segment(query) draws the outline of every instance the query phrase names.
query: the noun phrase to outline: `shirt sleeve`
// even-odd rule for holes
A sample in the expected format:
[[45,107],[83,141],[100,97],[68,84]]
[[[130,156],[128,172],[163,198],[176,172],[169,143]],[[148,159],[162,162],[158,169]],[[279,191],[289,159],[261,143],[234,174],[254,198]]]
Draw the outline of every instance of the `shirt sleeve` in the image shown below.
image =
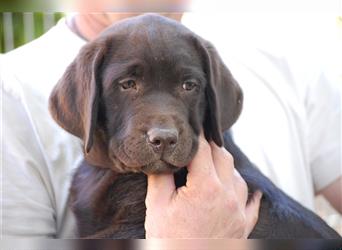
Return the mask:
[[4,238],[11,238],[20,237],[31,238],[35,237],[44,238],[51,238],[56,236],[56,225],[55,202],[53,190],[51,186],[51,179],[49,175],[36,132],[27,112],[20,98],[20,94],[16,95],[2,90],[2,94],[3,100],[2,104],[3,113],[2,130],[3,134],[2,143],[2,202],[2,234]]
[[341,108],[341,90],[338,86],[333,84],[324,73],[321,73],[309,87],[307,92],[306,101],[306,107],[308,119],[308,133],[309,151],[310,165],[313,178],[314,188],[317,193],[341,176]]

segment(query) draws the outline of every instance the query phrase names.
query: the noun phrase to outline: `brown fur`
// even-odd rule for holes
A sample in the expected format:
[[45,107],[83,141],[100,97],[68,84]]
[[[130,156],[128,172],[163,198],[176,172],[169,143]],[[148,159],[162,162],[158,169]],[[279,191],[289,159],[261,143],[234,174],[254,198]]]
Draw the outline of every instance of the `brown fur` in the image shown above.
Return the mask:
[[[50,110],[53,117],[64,129],[84,140],[85,162],[76,170],[71,187],[71,206],[76,216],[80,237],[99,238],[141,238],[145,236],[144,226],[145,212],[146,178],[145,173],[175,172],[177,186],[186,184],[186,167],[196,153],[200,131],[203,127],[206,137],[222,147],[223,141],[222,132],[230,128],[239,116],[242,106],[242,91],[210,43],[199,37],[177,22],[155,15],[145,15],[117,23],[104,32],[100,37],[84,47],[54,89],[50,98]],[[319,237],[325,233],[317,233],[308,220],[300,217],[304,214],[323,228],[327,228],[324,224],[298,204],[288,198],[260,173],[252,165],[235,146],[229,146],[232,141],[229,139],[224,142],[234,156],[236,167],[248,183],[250,190],[260,189],[264,192],[260,220],[252,236],[257,237],[279,237],[300,236]],[[276,230],[272,227],[274,223],[281,227]]]

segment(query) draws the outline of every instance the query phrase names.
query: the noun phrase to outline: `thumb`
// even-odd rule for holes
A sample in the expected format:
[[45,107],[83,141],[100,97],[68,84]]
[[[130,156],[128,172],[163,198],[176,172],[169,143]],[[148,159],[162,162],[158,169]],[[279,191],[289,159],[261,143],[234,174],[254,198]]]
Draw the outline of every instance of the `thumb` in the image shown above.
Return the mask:
[[174,181],[174,177],[173,174],[157,174],[159,175],[151,174],[153,175],[148,175],[147,192],[146,198],[145,202],[147,207],[149,206],[156,207],[162,207],[166,205],[170,200],[176,189]]
[[[209,144],[206,140],[203,134],[201,133],[198,140],[198,149],[194,157],[190,163],[187,168],[188,170],[188,181],[190,181],[197,184],[199,183],[203,183],[203,181],[206,177],[211,176],[216,173],[213,161],[212,155],[211,148]],[[191,182],[187,182],[188,185]]]
[[248,238],[248,237],[253,230],[258,221],[260,205],[261,201],[262,195],[261,191],[257,190],[253,195],[246,207],[246,222],[245,237]]

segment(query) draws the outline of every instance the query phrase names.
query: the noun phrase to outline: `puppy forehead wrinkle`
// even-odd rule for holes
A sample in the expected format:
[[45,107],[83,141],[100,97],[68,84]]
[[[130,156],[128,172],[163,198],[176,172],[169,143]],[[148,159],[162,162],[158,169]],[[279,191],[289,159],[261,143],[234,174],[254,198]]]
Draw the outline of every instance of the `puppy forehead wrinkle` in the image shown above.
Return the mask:
[[178,66],[179,70],[183,77],[184,76],[192,76],[200,78],[199,80],[205,80],[206,76],[205,72],[203,71],[201,66],[199,65],[193,64],[195,65],[182,65]]
[[135,58],[131,60],[125,60],[112,62],[107,65],[105,71],[105,81],[107,80],[112,81],[113,79],[114,78],[122,76],[131,73],[133,73],[133,71],[139,71],[139,72],[144,70],[144,63],[140,60],[136,58]]

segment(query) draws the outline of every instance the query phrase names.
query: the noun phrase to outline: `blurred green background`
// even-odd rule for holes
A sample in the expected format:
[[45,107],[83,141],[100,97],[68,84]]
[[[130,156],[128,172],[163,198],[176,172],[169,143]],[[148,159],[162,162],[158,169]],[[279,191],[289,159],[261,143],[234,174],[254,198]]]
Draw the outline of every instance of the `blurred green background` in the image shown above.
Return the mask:
[[20,46],[40,36],[57,23],[60,18],[65,15],[61,12],[53,12],[49,13],[43,12],[0,12],[0,53],[4,53]]

